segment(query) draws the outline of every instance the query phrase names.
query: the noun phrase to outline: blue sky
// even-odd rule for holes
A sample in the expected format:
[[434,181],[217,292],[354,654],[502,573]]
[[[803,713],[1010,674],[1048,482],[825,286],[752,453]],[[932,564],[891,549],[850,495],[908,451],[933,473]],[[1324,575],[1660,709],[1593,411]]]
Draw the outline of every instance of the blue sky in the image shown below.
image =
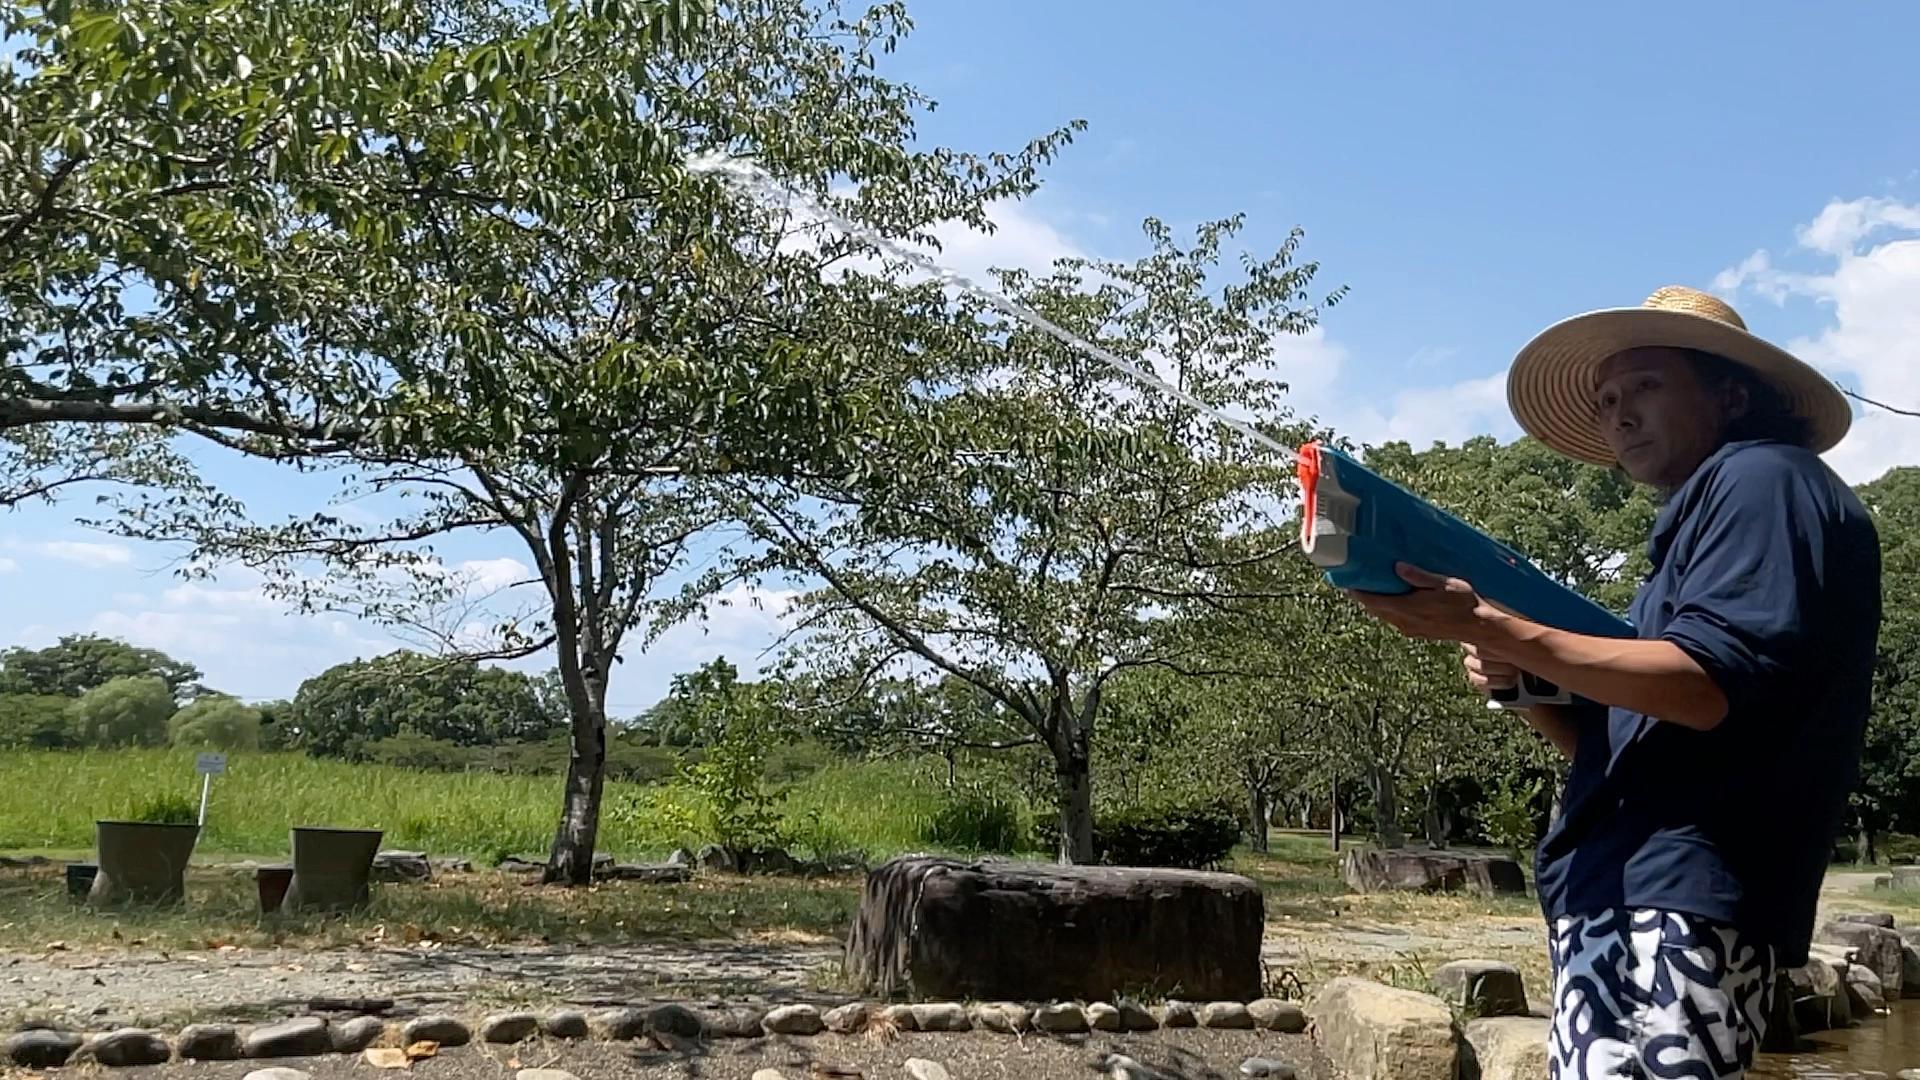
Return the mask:
[[[1547,323],[1588,308],[1634,304],[1663,283],[1712,288],[1735,304],[1755,331],[1790,347],[1868,397],[1920,407],[1920,119],[1919,8],[1907,5],[1665,4],[1515,5],[1200,3],[1184,15],[1166,3],[921,0],[910,8],[917,28],[890,60],[891,74],[916,84],[941,103],[920,125],[924,139],[977,150],[1010,149],[1070,118],[1091,125],[1050,169],[1036,198],[1000,209],[993,238],[949,233],[948,260],[969,272],[992,264],[1038,266],[1066,252],[1125,257],[1141,251],[1139,220],[1156,215],[1184,232],[1201,220],[1246,211],[1246,246],[1267,252],[1298,224],[1326,285],[1353,289],[1314,336],[1280,342],[1275,362],[1295,385],[1295,404],[1365,439],[1457,440],[1484,432],[1513,437],[1499,379],[1516,348]],[[167,577],[168,550],[126,544],[73,525],[81,500],[0,516],[0,644],[48,644],[58,633],[92,629],[160,647],[200,665],[214,685],[252,698],[285,695],[326,665],[396,646],[378,626],[284,614],[241,573],[190,586]],[[621,713],[657,699],[673,673],[723,653],[748,666],[777,630],[781,592],[742,590],[702,628],[679,629],[622,668],[610,698]],[[1920,421],[1867,412],[1830,460],[1853,481],[1920,458]],[[202,454],[257,511],[295,510],[327,489]],[[475,538],[444,552],[484,576],[512,576],[512,546]]]

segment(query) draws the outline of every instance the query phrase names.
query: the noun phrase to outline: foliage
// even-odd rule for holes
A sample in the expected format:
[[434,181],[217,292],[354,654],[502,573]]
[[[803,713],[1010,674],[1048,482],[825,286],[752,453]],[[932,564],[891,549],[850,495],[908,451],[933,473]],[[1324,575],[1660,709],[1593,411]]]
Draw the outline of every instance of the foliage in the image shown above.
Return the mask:
[[0,749],[56,749],[78,745],[72,714],[73,699],[64,696],[26,693],[0,694]]
[[194,824],[198,818],[197,806],[192,799],[180,794],[167,794],[155,796],[140,804],[129,817],[131,821],[156,824]]
[[739,683],[736,669],[722,658],[674,680],[672,696],[683,702],[706,750],[701,760],[684,768],[682,782],[703,801],[698,825],[701,837],[737,854],[779,845],[779,797],[765,780],[765,763],[776,734],[773,707],[763,686]]
[[[1151,802],[1100,808],[1094,823],[1096,861],[1109,865],[1211,868],[1222,864],[1240,837],[1243,824],[1232,802],[1217,796],[1186,797],[1171,795]],[[1044,842],[1056,839],[1057,824],[1045,820],[1035,825]]]
[[359,759],[369,756],[371,745],[399,736],[466,747],[540,738],[558,729],[564,719],[542,712],[543,701],[533,680],[524,674],[463,659],[443,659],[403,650],[380,657],[337,665],[301,683],[293,701],[291,720],[298,732],[297,743],[313,755]]
[[1028,846],[1023,809],[1017,802],[991,785],[967,781],[949,792],[921,834],[927,844],[939,849],[974,852],[1011,853],[1026,850]]
[[1519,857],[1522,852],[1530,850],[1537,839],[1536,805],[1545,783],[1537,777],[1527,781],[1499,778],[1487,793],[1480,817],[1488,839]]
[[1920,832],[1920,726],[1914,723],[1920,715],[1920,609],[1911,600],[1920,594],[1920,467],[1896,468],[1857,490],[1875,520],[1882,548],[1882,591],[1884,610],[1878,640],[1871,710],[1867,727],[1860,784],[1853,798],[1855,816],[1867,838],[1884,831]]
[[167,740],[167,724],[175,709],[174,699],[165,682],[157,676],[118,676],[85,692],[72,706],[77,740],[83,745],[102,748],[130,746],[151,747],[164,745]]
[[[916,669],[954,678],[988,698],[1025,742],[1045,746],[1055,760],[1062,859],[1091,858],[1091,744],[1108,680],[1130,667],[1180,666],[1191,657],[1152,639],[1151,627],[1168,613],[1231,599],[1218,580],[1223,567],[1289,557],[1289,543],[1255,543],[1246,533],[1291,481],[1267,451],[1166,396],[1147,393],[1118,372],[969,300],[892,347],[916,358],[915,386],[936,389],[903,396],[901,430],[872,451],[860,477],[795,480],[756,489],[762,534],[802,571],[827,583],[802,604],[809,639],[798,662],[825,685],[862,686],[876,676],[910,677]],[[1236,407],[1285,438],[1278,386],[1260,368],[1281,336],[1309,331],[1319,316],[1309,293],[1317,266],[1298,262],[1298,233],[1267,258],[1243,258],[1231,276],[1218,267],[1243,222],[1238,217],[1199,226],[1190,244],[1153,219],[1144,226],[1151,253],[1133,262],[1063,259],[1048,277],[1003,272],[1003,287],[1047,318],[1150,368],[1202,400]]]
[[261,712],[231,697],[223,695],[206,695],[174,713],[168,724],[170,746],[187,748],[207,748],[226,751],[247,751],[260,749],[261,739]]
[[77,697],[117,677],[150,676],[160,677],[175,700],[197,692],[201,672],[191,664],[178,661],[157,650],[132,646],[122,641],[91,634],[63,635],[55,645],[36,650],[15,646],[0,654],[0,694],[35,694]]

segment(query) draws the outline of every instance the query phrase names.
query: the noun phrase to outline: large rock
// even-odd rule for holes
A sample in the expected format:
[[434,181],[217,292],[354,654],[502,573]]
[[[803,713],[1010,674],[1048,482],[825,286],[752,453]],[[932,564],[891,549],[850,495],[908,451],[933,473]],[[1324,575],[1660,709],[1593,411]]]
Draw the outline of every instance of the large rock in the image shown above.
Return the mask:
[[1402,891],[1439,892],[1471,892],[1486,895],[1526,895],[1526,884],[1520,865],[1514,859],[1503,856],[1420,849],[1355,849],[1348,850],[1342,865],[1342,877],[1349,888],[1359,892]]
[[1442,999],[1474,1016],[1484,1017],[1525,1016],[1529,1011],[1522,975],[1513,965],[1495,961],[1470,959],[1449,962],[1437,969],[1433,977],[1434,988]]
[[1906,998],[1920,998],[1920,948],[1903,937],[1902,952],[1902,982],[1901,997]]
[[870,873],[846,949],[846,968],[855,981],[884,995],[909,986],[917,995],[955,999],[1100,1000],[1150,987],[1175,988],[1188,997],[1246,1001],[1260,996],[1264,903],[1257,884],[1240,875],[1182,870],[1076,866],[909,856],[890,861]]
[[5,1061],[13,1065],[33,1069],[55,1067],[65,1064],[86,1040],[79,1034],[69,1031],[49,1029],[31,1029],[18,1032],[10,1036],[5,1043]]
[[69,1060],[74,1064],[94,1063],[115,1067],[165,1064],[171,1059],[172,1049],[164,1039],[152,1032],[138,1029],[126,1028],[94,1036],[86,1041]]
[[1904,964],[1904,942],[1896,930],[1863,922],[1837,919],[1824,924],[1817,937],[1823,943],[1841,945],[1853,950],[1855,961],[1872,969],[1879,979],[1883,994],[1890,999],[1899,997],[1902,991]]
[[1530,1016],[1497,1016],[1470,1020],[1464,1025],[1465,1047],[1461,1055],[1461,1080],[1542,1080],[1549,1075],[1549,1020]]
[[1437,998],[1352,977],[1331,979],[1319,990],[1307,1010],[1314,1039],[1339,1074],[1351,1077],[1392,1077],[1396,1080],[1455,1080],[1460,1041],[1450,1010]]
[[425,882],[432,879],[433,871],[431,864],[424,852],[385,850],[376,853],[372,860],[371,871],[372,880],[385,883]]
[[1850,1006],[1855,1017],[1864,1019],[1872,1016],[1887,1005],[1883,985],[1874,970],[1864,965],[1856,963],[1849,966],[1846,973],[1845,984]]
[[176,1038],[175,1049],[181,1060],[226,1061],[241,1059],[246,1049],[239,1034],[231,1025],[217,1024],[194,1024],[183,1028]]
[[1797,1028],[1803,1033],[1848,1027],[1852,1022],[1851,1008],[1842,983],[1843,965],[1838,971],[1832,961],[1814,955],[1807,964],[1785,970]]
[[256,1027],[247,1033],[244,1042],[247,1058],[298,1057],[322,1054],[331,1050],[331,1040],[327,1020],[319,1017],[302,1017]]
[[603,880],[636,881],[653,884],[676,884],[691,881],[692,867],[678,864],[624,864],[616,863],[596,871],[596,879]]

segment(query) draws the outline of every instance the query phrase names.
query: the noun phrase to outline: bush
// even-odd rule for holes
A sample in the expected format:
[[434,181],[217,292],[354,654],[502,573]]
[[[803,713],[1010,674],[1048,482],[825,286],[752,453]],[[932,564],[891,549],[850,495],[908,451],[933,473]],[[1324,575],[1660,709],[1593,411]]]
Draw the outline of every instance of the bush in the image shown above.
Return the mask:
[[930,845],[951,850],[1002,853],[1013,853],[1024,849],[1026,836],[1020,806],[1011,798],[984,785],[962,784],[948,794],[922,829],[922,839]]
[[171,745],[178,748],[211,749],[226,751],[244,751],[259,750],[261,742],[261,712],[231,697],[223,695],[209,695],[198,699],[173,715],[168,724]]
[[197,806],[193,800],[178,794],[154,796],[137,807],[130,816],[130,820],[138,822],[164,824],[194,824],[198,818]]
[[431,738],[415,732],[404,732],[366,744],[364,749],[367,759],[379,764],[424,770],[453,772],[464,771],[474,759],[470,749],[445,740]]
[[155,676],[130,676],[112,679],[82,695],[73,705],[77,736],[83,745],[106,748],[127,746],[156,747],[167,743],[167,722],[177,707],[165,680]]
[[[1243,831],[1237,805],[1222,797],[1183,800],[1170,799],[1141,805],[1112,808],[1096,813],[1093,838],[1096,860],[1102,864],[1124,866],[1159,866],[1195,869],[1218,867],[1226,858]],[[1049,817],[1036,824],[1037,839],[1050,848],[1058,850],[1059,832],[1057,817]]]
[[29,694],[0,694],[0,749],[60,749],[77,745],[77,738],[72,713],[74,699],[57,695]]

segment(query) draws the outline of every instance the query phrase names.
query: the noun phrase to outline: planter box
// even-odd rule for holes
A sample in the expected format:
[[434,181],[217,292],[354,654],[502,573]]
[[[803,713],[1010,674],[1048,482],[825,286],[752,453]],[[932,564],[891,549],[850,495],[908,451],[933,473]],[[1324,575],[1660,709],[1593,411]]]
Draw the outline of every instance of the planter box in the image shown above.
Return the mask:
[[263,914],[279,912],[291,882],[294,868],[290,865],[270,865],[256,868],[255,877],[260,909]]
[[292,831],[292,876],[281,905],[282,912],[344,910],[363,905],[369,900],[372,863],[383,834],[381,830],[313,827],[295,827]]
[[97,870],[87,895],[91,904],[111,904],[124,902],[171,903],[184,899],[184,872],[199,836],[199,826],[192,824],[167,824],[121,821],[96,821]]

